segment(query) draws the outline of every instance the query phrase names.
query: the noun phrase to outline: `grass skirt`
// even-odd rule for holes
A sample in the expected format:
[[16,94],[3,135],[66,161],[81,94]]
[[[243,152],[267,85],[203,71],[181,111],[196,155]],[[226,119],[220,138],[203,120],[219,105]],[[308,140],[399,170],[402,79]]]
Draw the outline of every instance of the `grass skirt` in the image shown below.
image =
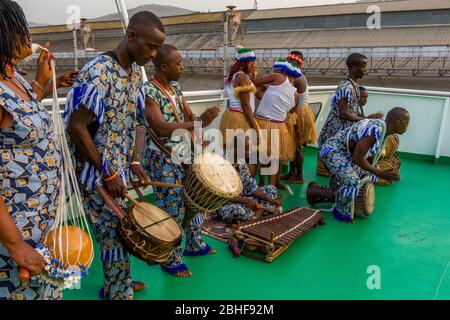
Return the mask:
[[[271,157],[273,151],[275,158],[279,159],[281,163],[282,162],[287,162],[292,161],[295,157],[295,151],[292,147],[292,139],[289,133],[288,128],[285,123],[277,123],[259,119],[256,120],[261,130],[267,129],[266,130],[267,133],[263,135],[263,139],[261,139],[260,144],[260,152],[265,153]],[[274,143],[277,150],[272,150],[271,145],[271,130],[275,130],[273,129],[278,130],[279,134],[279,140]]]
[[228,144],[227,143],[226,138],[226,130],[229,129],[236,130],[241,128],[244,132],[251,128],[244,114],[245,113],[228,110],[226,110],[223,115],[220,124],[220,130],[222,134],[223,138],[224,145]]
[[300,126],[301,136],[298,143],[300,145],[310,144],[314,144],[317,140],[318,136],[317,130],[315,124],[315,116],[313,110],[307,105],[303,105],[300,110],[300,118],[296,120],[299,126]]

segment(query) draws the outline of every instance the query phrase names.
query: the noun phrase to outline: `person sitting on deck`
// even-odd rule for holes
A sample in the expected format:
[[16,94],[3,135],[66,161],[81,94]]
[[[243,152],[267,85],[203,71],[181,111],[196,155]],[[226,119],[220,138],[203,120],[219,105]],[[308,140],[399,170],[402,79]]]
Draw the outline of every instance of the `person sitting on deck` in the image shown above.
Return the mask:
[[281,202],[276,199],[278,194],[276,186],[268,185],[259,188],[255,180],[251,175],[247,162],[249,158],[249,137],[244,135],[245,158],[239,158],[238,149],[243,146],[238,144],[240,140],[239,135],[234,137],[234,153],[232,162],[242,180],[243,188],[241,195],[233,199],[228,203],[224,205],[217,210],[217,216],[228,223],[235,223],[238,221],[244,221],[261,217],[265,211],[262,207],[269,208],[273,208],[281,206]]
[[[361,95],[358,84],[358,80],[362,79],[367,74],[367,57],[358,53],[353,53],[348,56],[346,63],[348,68],[348,78],[340,82],[336,91],[331,100],[331,109],[327,119],[319,136],[318,143],[319,149],[332,137],[338,132],[351,126],[356,122],[363,120],[365,117],[359,114],[360,104],[359,106],[360,95]],[[367,118],[380,119],[383,117],[383,113],[376,113],[368,116]]]
[[341,221],[352,222],[352,218],[351,213],[353,200],[358,196],[361,180],[366,176],[372,174],[372,181],[375,182],[378,177],[385,180],[392,181],[397,181],[401,178],[394,171],[390,170],[383,171],[372,165],[369,161],[370,158],[376,158],[381,152],[385,140],[387,136],[395,134],[402,134],[406,132],[410,120],[410,116],[407,110],[401,107],[397,107],[389,111],[385,121],[377,119],[364,119],[348,128],[340,131],[326,142],[320,150],[320,156],[331,172],[330,186],[337,191],[335,205],[333,209],[333,213],[335,218]]

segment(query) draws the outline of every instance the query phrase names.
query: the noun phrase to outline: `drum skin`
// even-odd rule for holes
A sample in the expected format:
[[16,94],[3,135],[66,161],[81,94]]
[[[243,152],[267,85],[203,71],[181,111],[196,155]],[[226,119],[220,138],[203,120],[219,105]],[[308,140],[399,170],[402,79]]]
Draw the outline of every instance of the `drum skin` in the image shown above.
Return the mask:
[[151,264],[165,263],[168,260],[174,248],[180,244],[182,239],[182,231],[176,222],[169,214],[157,207],[147,203],[142,203],[138,206],[132,207],[128,214],[121,222],[119,229],[119,236],[122,242],[133,255],[142,260]]
[[243,187],[242,182],[235,168],[226,160],[221,156],[211,153],[205,153],[196,160],[183,185],[183,194],[187,204],[194,212],[210,213],[216,210],[230,200],[238,196],[242,193]]
[[49,247],[52,256],[58,259],[66,268],[70,266],[78,266],[82,265],[88,267],[91,265],[94,254],[92,240],[88,233],[76,226],[62,226],[50,231],[47,235],[44,244]]

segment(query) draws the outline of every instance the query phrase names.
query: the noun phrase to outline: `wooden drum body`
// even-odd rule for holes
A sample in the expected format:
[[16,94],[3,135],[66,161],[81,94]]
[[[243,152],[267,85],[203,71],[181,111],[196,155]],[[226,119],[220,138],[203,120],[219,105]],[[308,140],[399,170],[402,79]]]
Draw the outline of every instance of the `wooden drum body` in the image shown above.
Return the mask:
[[122,241],[129,250],[137,257],[151,264],[163,263],[167,261],[171,254],[174,248],[180,244],[182,239],[182,232],[176,221],[166,212],[157,207],[147,203],[142,203],[132,207],[128,215],[121,220],[121,225],[119,229],[119,235]]
[[317,175],[325,177],[330,177],[331,175],[325,164],[322,159],[318,156],[317,159],[317,172],[316,170]]
[[[385,158],[381,160],[377,163],[377,167],[381,170],[385,171],[386,170],[392,170],[397,174],[401,173],[400,172],[401,162],[399,157],[395,155],[392,156],[388,158]],[[388,181],[379,178],[376,184],[379,185],[389,185],[392,184]]]
[[242,181],[236,170],[229,162],[219,155],[212,153],[205,153],[195,162],[183,185],[183,193],[185,201],[189,208],[194,212],[209,213],[216,210],[230,200],[240,195],[243,189]]
[[375,189],[373,183],[367,182],[360,190],[358,196],[354,202],[354,214],[358,216],[366,217],[371,216],[375,208]]
[[384,149],[381,154],[381,158],[389,158],[393,156],[398,149],[400,144],[400,137],[398,134],[394,134],[387,137],[386,145]]

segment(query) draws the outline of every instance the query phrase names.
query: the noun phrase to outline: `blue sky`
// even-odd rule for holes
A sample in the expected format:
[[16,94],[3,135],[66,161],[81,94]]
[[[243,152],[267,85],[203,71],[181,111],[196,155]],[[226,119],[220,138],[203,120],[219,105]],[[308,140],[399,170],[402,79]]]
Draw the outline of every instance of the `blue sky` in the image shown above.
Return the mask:
[[[64,24],[68,16],[66,12],[67,8],[72,5],[76,5],[80,6],[82,16],[88,18],[96,17],[116,12],[115,0],[22,0],[16,0],[23,8],[28,20],[39,23],[60,24]],[[152,4],[169,5],[185,8],[196,11],[219,11],[224,10],[227,5],[235,5],[242,9],[248,9],[253,7],[253,0],[155,0],[125,0],[127,7],[132,8],[140,5],[154,3]],[[326,4],[355,2],[355,0],[263,0],[258,0],[258,9],[265,9],[283,7],[292,7],[316,5]]]

